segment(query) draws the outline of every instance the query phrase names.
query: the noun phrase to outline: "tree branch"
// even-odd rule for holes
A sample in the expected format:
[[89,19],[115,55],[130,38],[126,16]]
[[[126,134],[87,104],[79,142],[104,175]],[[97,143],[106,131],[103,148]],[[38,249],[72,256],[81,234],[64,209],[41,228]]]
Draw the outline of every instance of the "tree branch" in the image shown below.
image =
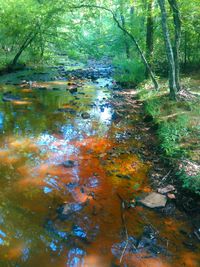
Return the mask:
[[136,47],[139,53],[142,60],[148,71],[155,88],[157,90],[159,87],[152,70],[143,52],[134,36],[121,24],[117,18],[117,17],[113,10],[110,9],[106,7],[97,5],[90,5],[82,4],[77,6],[75,5],[70,6],[71,9],[86,8],[95,8],[104,10],[112,14],[113,19],[117,25],[119,29],[121,29],[126,35],[130,37],[131,41],[132,40]]

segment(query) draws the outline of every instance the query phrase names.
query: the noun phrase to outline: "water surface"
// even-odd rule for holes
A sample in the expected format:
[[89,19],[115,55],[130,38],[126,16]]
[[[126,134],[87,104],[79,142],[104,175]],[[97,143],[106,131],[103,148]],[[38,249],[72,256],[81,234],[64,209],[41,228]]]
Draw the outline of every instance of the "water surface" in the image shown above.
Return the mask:
[[[184,233],[190,230],[189,225],[179,217],[175,219],[140,206],[123,209],[121,199],[130,201],[142,193],[151,191],[148,181],[147,175],[152,163],[145,162],[132,152],[134,148],[142,148],[142,141],[139,136],[130,134],[140,117],[127,110],[130,114],[130,120],[114,120],[115,109],[110,102],[112,98],[112,90],[106,87],[107,82],[101,79],[98,84],[86,80],[75,95],[66,90],[68,81],[49,81],[44,82],[38,82],[43,89],[32,88],[28,85],[21,87],[16,85],[1,83],[0,88],[0,226],[0,266],[33,267],[37,266],[48,267],[52,266],[61,267],[67,266],[72,267],[86,266],[91,267],[122,266],[198,266],[198,253],[187,248],[183,243],[188,240]],[[159,237],[154,240],[155,245],[152,249],[144,245],[134,251],[134,245],[144,233],[145,227],[151,227],[159,232]],[[2,98],[5,92],[9,92],[20,99],[5,103]],[[129,238],[129,244],[122,257],[126,241],[122,216],[124,216]],[[67,168],[62,163],[73,160],[74,166]],[[90,118],[86,119],[81,118],[84,112],[90,113]]]

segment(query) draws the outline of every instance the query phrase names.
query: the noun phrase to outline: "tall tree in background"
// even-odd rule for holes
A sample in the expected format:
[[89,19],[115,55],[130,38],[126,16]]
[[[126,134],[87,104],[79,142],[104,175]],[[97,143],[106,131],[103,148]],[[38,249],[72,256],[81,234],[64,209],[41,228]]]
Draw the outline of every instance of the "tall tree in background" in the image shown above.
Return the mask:
[[179,56],[180,51],[181,35],[181,24],[180,13],[178,5],[176,0],[168,0],[169,3],[173,13],[174,27],[174,32],[175,30],[174,37],[174,44],[173,48],[175,65],[175,75],[177,90],[180,91],[180,58],[179,60],[180,54]]
[[159,8],[160,6],[161,15],[162,27],[165,44],[167,60],[168,60],[169,70],[169,81],[170,95],[172,99],[176,99],[177,92],[180,90],[179,75],[180,75],[179,58],[180,36],[181,26],[180,22],[180,18],[178,6],[176,0],[169,0],[170,5],[173,11],[175,33],[175,35],[174,47],[172,47],[172,43],[170,37],[169,29],[168,24],[168,19],[165,0],[158,0]]
[[[152,61],[153,51],[153,36],[154,32],[153,17],[153,0],[148,0],[147,3],[147,13],[146,30],[146,56],[149,63],[150,65]],[[146,77],[148,77],[148,71],[146,68]]]
[[[123,32],[124,36],[124,41],[126,56],[129,60],[130,57],[130,50],[129,39],[128,41],[127,36],[125,32]],[[121,23],[123,28],[126,28],[126,23],[124,15],[124,7],[123,3],[124,5],[123,1],[120,1],[120,13]]]

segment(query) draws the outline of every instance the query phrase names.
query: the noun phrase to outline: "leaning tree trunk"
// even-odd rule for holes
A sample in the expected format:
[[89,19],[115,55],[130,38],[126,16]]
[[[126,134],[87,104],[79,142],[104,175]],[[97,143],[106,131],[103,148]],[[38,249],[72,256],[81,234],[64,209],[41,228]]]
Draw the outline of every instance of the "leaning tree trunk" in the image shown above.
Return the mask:
[[144,54],[139,44],[133,34],[132,34],[125,28],[122,25],[118,19],[115,13],[110,9],[106,7],[95,5],[86,5],[82,4],[78,6],[71,6],[71,9],[82,8],[97,8],[105,10],[111,13],[114,21],[115,21],[119,29],[123,31],[126,35],[130,37],[130,38],[134,44],[139,54],[144,65],[147,69],[149,73],[149,75],[151,79],[155,89],[158,90],[159,88],[159,86],[154,74],[149,63]]
[[158,0],[158,3],[160,7],[161,13],[162,27],[165,45],[167,58],[169,67],[169,80],[170,96],[172,99],[176,99],[176,97],[178,89],[176,83],[176,73],[175,69],[176,69],[173,51],[170,38],[169,31],[167,23],[167,16],[165,4],[165,0]]
[[180,54],[181,35],[181,22],[179,8],[176,0],[168,0],[169,3],[171,8],[172,8],[173,13],[174,27],[175,31],[174,44],[174,50],[173,48],[174,53],[175,69],[176,83],[177,89],[179,92],[181,88],[180,83],[180,57],[179,52]]
[[27,37],[21,46],[18,52],[15,56],[12,62],[11,67],[15,67],[20,57],[23,52],[32,42],[37,34],[38,33],[33,33],[31,32]]
[[125,32],[127,36],[129,36],[132,41],[134,44],[140,56],[142,61],[148,72],[153,84],[155,89],[158,90],[159,88],[159,86],[154,74],[149,63],[144,54],[140,46],[135,38],[127,29],[122,26],[115,15],[111,10],[107,9],[105,9],[111,12],[114,20],[119,28],[124,32]]

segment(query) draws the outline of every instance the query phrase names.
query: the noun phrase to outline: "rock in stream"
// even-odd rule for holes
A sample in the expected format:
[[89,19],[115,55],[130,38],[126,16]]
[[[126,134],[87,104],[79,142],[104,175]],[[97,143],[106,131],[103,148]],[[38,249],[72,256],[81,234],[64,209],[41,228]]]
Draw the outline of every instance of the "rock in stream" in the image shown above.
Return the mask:
[[154,192],[152,192],[142,199],[138,201],[140,203],[147,207],[152,208],[158,208],[165,207],[165,206],[167,202],[167,197],[164,195]]

